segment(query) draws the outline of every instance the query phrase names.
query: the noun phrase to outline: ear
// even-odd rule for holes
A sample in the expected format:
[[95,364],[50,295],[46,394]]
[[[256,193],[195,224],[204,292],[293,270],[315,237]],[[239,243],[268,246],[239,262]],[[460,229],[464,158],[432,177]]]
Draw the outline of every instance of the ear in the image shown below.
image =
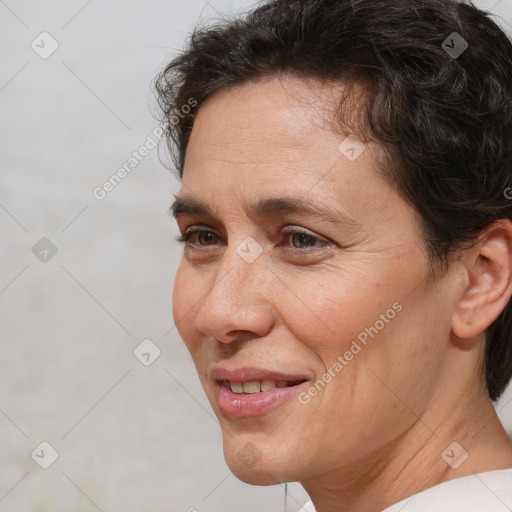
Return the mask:
[[512,290],[512,222],[507,219],[503,219],[493,223],[483,232],[474,246],[463,254],[461,261],[464,272],[465,287],[452,320],[452,331],[458,338],[471,339],[483,332],[495,321],[511,298]]

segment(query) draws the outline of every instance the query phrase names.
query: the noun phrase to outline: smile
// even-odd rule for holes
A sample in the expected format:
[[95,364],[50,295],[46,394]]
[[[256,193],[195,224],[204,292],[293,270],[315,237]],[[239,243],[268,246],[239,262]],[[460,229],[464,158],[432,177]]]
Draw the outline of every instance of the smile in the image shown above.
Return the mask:
[[266,369],[248,368],[229,369],[217,366],[210,372],[210,376],[213,380],[216,393],[216,401],[220,410],[223,415],[232,419],[241,419],[261,417],[282,406],[300,393],[311,382],[306,376],[299,373],[287,374]]

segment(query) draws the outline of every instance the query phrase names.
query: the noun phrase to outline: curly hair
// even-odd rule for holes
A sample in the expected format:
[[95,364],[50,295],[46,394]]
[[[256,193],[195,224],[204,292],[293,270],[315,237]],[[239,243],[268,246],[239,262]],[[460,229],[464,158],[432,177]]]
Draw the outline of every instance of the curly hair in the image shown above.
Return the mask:
[[[196,28],[183,52],[173,59],[153,82],[166,127],[165,135],[178,174],[182,179],[186,151],[196,115],[202,104],[215,93],[236,85],[269,77],[293,74],[307,79],[361,85],[365,88],[363,111],[365,137],[375,139],[386,149],[388,164],[383,172],[388,180],[419,213],[422,237],[433,275],[444,272],[450,255],[475,241],[484,229],[497,219],[512,218],[512,202],[505,192],[512,186],[512,42],[489,14],[468,3],[449,0],[269,0],[250,12],[211,26]],[[498,400],[512,377],[512,303],[508,303],[498,319],[487,329],[484,368],[488,393],[492,400]],[[350,115],[343,107],[346,99],[339,95],[339,126],[345,126]]]

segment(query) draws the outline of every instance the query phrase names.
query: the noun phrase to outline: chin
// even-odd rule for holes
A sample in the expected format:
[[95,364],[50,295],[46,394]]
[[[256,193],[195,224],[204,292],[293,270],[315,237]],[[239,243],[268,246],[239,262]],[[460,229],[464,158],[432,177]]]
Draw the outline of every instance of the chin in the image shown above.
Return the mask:
[[286,450],[276,450],[269,441],[261,438],[252,440],[250,436],[244,436],[238,439],[225,434],[224,441],[224,455],[227,465],[236,477],[247,484],[263,486],[274,485],[295,480],[294,475],[295,471],[291,463],[293,458],[286,455]]
[[229,468],[236,477],[243,482],[250,485],[263,486],[270,486],[279,484],[288,481],[282,478],[279,478],[279,475],[271,474],[264,468],[250,468],[244,467],[237,463],[231,464],[228,459],[226,459]]

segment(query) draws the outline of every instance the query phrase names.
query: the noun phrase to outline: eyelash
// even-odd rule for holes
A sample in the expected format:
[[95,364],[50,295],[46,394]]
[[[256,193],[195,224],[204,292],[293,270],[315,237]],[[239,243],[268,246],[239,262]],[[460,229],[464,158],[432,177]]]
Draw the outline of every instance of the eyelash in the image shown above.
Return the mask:
[[[329,241],[304,230],[294,229],[289,229],[282,232],[282,233],[287,240],[294,235],[305,235],[315,244],[310,247],[305,248],[291,247],[287,248],[290,250],[309,251],[317,249],[319,245],[322,248],[331,243]],[[213,232],[209,230],[201,228],[194,228],[188,230],[179,236],[176,237],[176,241],[180,243],[202,247],[208,247],[208,245],[194,244],[190,243],[190,238],[197,233],[212,233],[216,238],[221,238]]]

